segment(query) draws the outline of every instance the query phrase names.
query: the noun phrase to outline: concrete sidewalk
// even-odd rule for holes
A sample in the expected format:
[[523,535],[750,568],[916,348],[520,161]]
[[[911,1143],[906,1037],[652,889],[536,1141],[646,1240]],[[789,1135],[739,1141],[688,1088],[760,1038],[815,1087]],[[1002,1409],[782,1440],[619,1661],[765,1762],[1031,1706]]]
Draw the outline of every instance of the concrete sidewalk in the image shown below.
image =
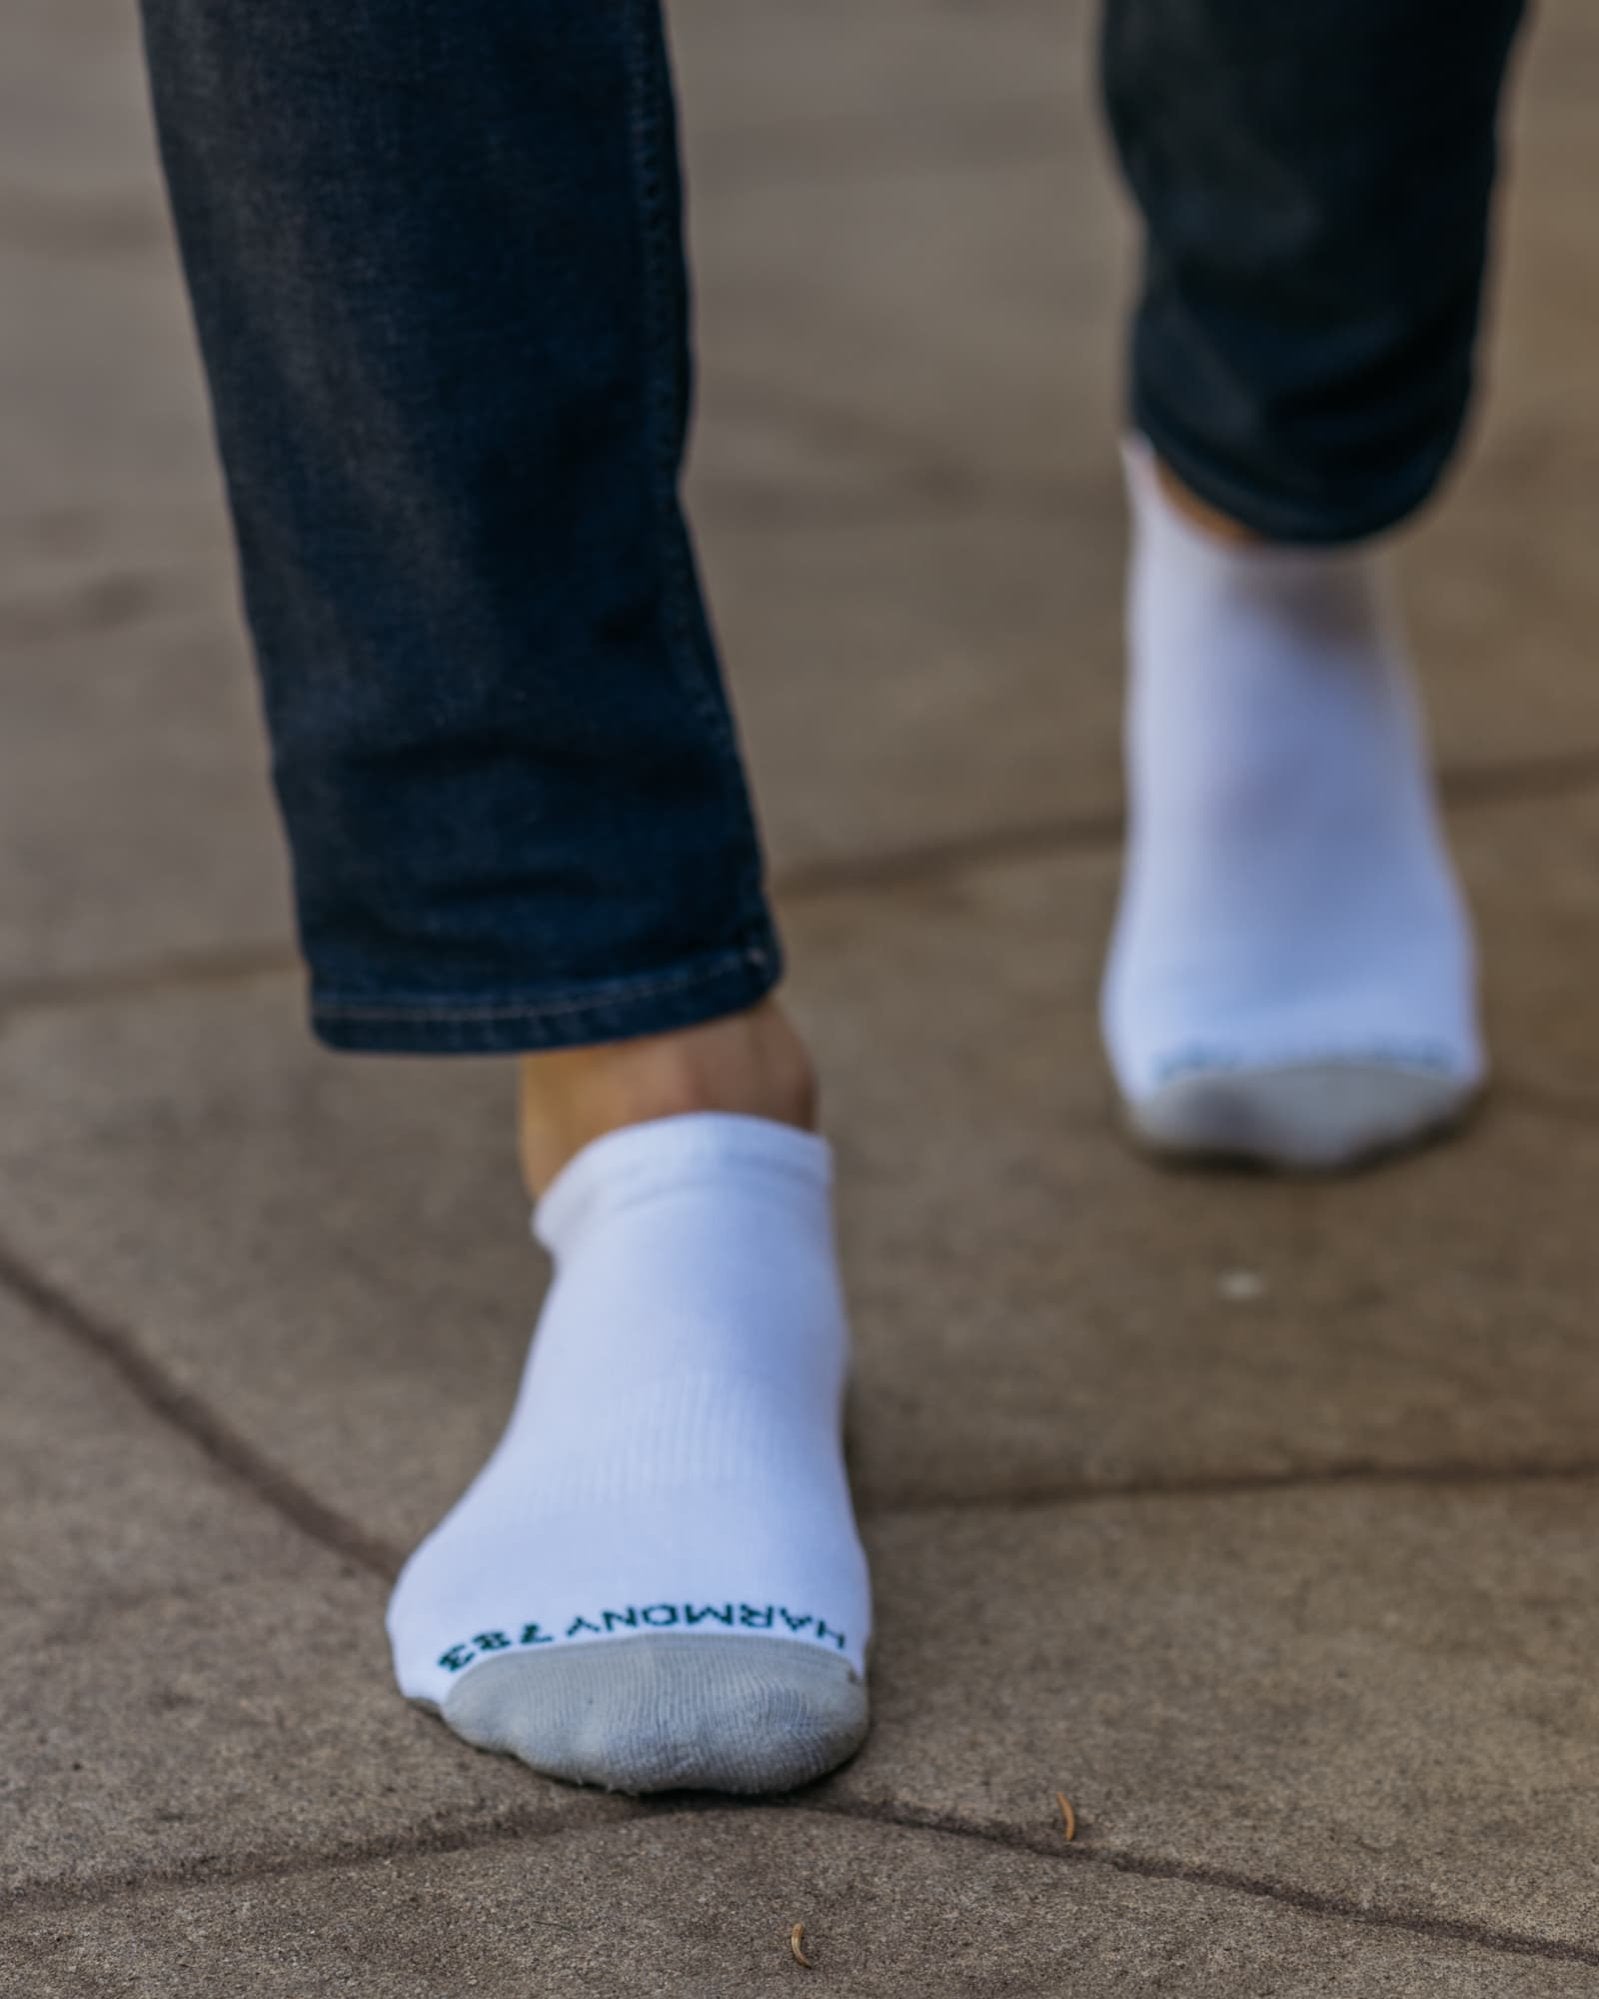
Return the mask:
[[11,0],[0,42],[0,1291],[0,1879],[0,1994],[399,1999],[597,1992],[730,1996],[787,1984],[852,1994],[1175,1994],[1200,1999],[1599,1994],[1599,559],[1598,16],[1581,0],[1548,4],[1520,90],[1488,418],[1462,486],[1406,557],[1455,831],[1484,930],[1500,1088],[1468,1138],[1340,1186],[1160,1174],[1123,1150],[1094,1038],[1094,990],[1117,847],[1117,315],[1131,244],[1096,134],[1085,7],[1038,0],[680,0],[677,24],[700,280],[704,411],[693,480],[707,568],[766,811],[800,1010],[826,1065],[858,1324],[856,1470],[880,1596],[875,1734],[857,1762],[819,1789],[775,1804],[637,1803],[567,1789],[466,1750],[391,1694],[380,1618],[391,1565],[457,1492],[496,1433],[537,1301],[501,1065],[335,1061],[308,1043],[203,403],[157,182],[129,9],[103,0]]

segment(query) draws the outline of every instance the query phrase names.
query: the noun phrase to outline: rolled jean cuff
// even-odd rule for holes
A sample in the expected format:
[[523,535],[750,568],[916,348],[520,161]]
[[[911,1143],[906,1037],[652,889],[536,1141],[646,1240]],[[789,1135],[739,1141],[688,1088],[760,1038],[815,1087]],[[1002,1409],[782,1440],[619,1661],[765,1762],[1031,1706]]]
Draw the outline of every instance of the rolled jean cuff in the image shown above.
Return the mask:
[[536,992],[473,995],[343,994],[312,987],[310,1017],[314,1033],[327,1047],[350,1052],[433,1055],[502,1055],[587,1045],[669,1032],[746,1010],[765,996],[780,980],[784,964],[778,938],[769,924],[736,946],[643,974]]
[[1136,390],[1132,396],[1131,427],[1148,441],[1163,464],[1200,501],[1266,541],[1305,546],[1341,546],[1369,539],[1399,526],[1429,500],[1450,465],[1462,426],[1457,424],[1429,450],[1406,464],[1402,472],[1362,486],[1358,494],[1330,493],[1315,496],[1274,494],[1193,447],[1173,425],[1166,421],[1147,395]]

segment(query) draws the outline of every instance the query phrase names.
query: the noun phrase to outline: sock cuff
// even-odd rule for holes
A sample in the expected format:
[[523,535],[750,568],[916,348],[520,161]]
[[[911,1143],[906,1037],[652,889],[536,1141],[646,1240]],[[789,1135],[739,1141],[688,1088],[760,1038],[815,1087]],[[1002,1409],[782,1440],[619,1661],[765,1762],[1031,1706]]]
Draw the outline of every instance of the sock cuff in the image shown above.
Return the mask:
[[832,1148],[821,1135],[773,1120],[733,1113],[695,1112],[651,1120],[607,1133],[582,1149],[561,1171],[534,1207],[531,1226],[535,1238],[554,1255],[571,1242],[597,1211],[620,1209],[639,1199],[692,1184],[719,1181],[746,1186],[754,1175],[784,1181],[825,1197],[832,1184]]

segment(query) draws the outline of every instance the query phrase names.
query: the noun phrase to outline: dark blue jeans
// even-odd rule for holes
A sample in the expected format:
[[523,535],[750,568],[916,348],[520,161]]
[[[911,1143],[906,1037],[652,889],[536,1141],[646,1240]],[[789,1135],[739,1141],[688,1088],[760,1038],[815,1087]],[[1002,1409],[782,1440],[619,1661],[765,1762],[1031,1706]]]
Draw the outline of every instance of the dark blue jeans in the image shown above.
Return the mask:
[[[755,826],[677,489],[691,382],[672,94],[657,0],[143,0],[162,150],[211,391],[295,877],[316,1031],[344,1049],[502,1053],[660,1032],[751,1006],[781,971]],[[1104,59],[1110,121],[1147,224],[1148,258],[1132,343],[1132,418],[1197,494],[1269,536],[1330,543],[1378,531],[1421,502],[1449,459],[1467,402],[1494,167],[1496,103],[1521,0],[1109,0]]]

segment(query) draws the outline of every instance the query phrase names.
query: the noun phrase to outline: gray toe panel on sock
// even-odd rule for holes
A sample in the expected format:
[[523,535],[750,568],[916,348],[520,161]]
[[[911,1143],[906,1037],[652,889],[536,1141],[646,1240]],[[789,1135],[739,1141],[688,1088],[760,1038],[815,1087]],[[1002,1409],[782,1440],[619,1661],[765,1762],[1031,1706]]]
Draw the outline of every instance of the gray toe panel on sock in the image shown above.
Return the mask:
[[1302,1171],[1332,1171],[1423,1140],[1459,1121],[1476,1097],[1476,1085],[1461,1078],[1373,1064],[1322,1064],[1236,1072],[1198,1072],[1175,1078],[1128,1111],[1134,1132],[1154,1149],[1178,1156],[1245,1159]]
[[449,1691],[441,1710],[449,1727],[477,1747],[515,1755],[546,1775],[633,1793],[685,1788],[761,1794],[794,1788],[833,1769],[859,1747],[867,1731],[866,1687],[845,1660],[806,1643],[773,1638],[662,1634],[483,1660]]

